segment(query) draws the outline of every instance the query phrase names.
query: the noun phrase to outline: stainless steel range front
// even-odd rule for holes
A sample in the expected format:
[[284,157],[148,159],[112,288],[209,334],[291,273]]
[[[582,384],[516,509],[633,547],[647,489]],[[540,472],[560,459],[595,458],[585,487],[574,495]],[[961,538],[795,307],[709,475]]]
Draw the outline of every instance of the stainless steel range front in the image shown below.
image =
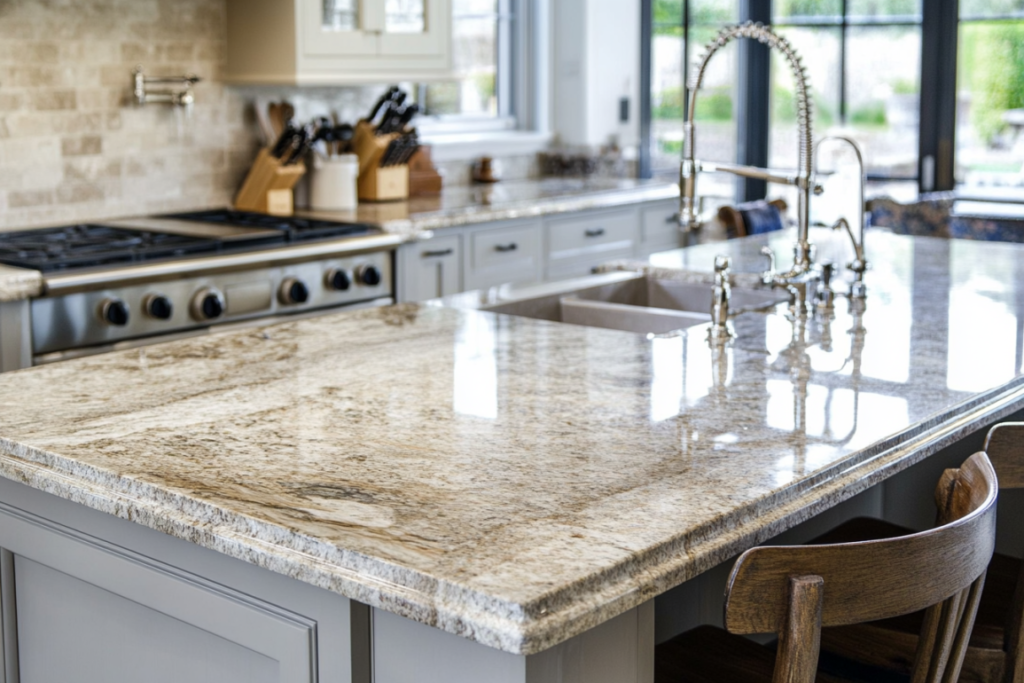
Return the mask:
[[[223,210],[0,234],[0,264],[39,270],[44,278],[44,294],[19,307],[7,306],[0,322],[0,357],[7,361],[0,369],[26,366],[216,331],[231,326],[261,324],[286,316],[314,315],[332,308],[393,304],[393,253],[400,240],[372,226],[298,217],[283,218]],[[30,345],[30,350],[11,347]]]

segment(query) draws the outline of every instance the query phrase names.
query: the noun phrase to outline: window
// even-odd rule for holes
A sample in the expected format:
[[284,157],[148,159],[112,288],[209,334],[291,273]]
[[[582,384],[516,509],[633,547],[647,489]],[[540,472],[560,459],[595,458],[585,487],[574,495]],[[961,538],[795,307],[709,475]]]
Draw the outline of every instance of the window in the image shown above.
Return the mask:
[[[816,140],[828,134],[841,133],[856,140],[863,149],[869,179],[876,181],[904,180],[916,188],[919,149],[922,0],[774,0],[773,5],[773,27],[788,39],[803,57],[811,85]],[[772,54],[769,165],[779,168],[796,168],[798,155],[794,82],[789,68],[778,54]]]
[[442,133],[447,125],[458,132],[515,128],[512,80],[514,76],[513,53],[513,33],[516,21],[515,0],[452,0],[453,22],[452,26],[453,64],[457,80],[420,84],[417,88],[417,99],[424,108],[426,117],[434,117],[434,122],[427,118],[420,120],[421,127]]
[[956,119],[956,181],[969,187],[1024,188],[1024,0],[960,0]]
[[[683,125],[686,105],[685,86],[690,66],[701,48],[725,25],[736,21],[738,16],[738,0],[654,0],[651,45],[651,163],[655,169],[678,172],[683,143]],[[698,103],[696,119],[701,122],[697,144],[699,156],[710,161],[734,161],[736,152],[735,84],[738,65],[736,48],[731,44],[711,62]]]

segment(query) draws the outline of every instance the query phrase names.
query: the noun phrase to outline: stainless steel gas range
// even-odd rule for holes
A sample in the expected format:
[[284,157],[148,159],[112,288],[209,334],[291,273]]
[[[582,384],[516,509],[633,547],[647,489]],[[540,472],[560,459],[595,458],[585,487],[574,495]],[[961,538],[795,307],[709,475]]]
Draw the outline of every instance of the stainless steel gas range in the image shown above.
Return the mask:
[[393,256],[400,239],[373,226],[300,217],[278,217],[226,210],[216,210],[147,218],[47,228],[0,234],[0,264],[41,271],[44,284],[42,295],[16,306],[0,306],[0,359],[6,359],[0,371],[216,331],[233,326],[261,324],[285,317],[315,315],[334,308],[393,304]]

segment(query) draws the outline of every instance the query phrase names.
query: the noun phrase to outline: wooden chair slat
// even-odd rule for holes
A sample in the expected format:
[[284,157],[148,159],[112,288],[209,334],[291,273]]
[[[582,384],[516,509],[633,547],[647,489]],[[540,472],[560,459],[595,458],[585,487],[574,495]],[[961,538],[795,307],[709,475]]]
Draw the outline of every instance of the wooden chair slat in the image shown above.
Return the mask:
[[1007,660],[1004,679],[1007,683],[1024,683],[1024,562],[1021,562],[1019,574],[1014,592],[1005,630],[1005,643],[1004,648],[1007,654]]
[[935,596],[950,597],[984,573],[994,551],[996,480],[994,471],[983,453],[973,455],[961,468],[958,481],[963,487],[951,496],[953,507],[960,511],[974,507],[972,512],[943,527],[898,538],[839,545],[758,547],[744,553],[737,562],[730,577],[726,609],[726,629],[738,634],[779,633],[785,625],[788,609],[788,580],[793,575],[814,575],[822,577],[827,587],[827,598],[823,607],[822,626],[837,626],[879,620],[925,609],[935,603]]
[[1008,423],[996,424],[990,431],[986,440],[985,449],[997,473],[1001,489],[1024,488],[1024,423]]
[[958,619],[959,624],[948,664],[946,668],[942,679],[943,683],[956,683],[959,679],[964,659],[974,625],[978,607],[985,582],[985,574],[981,575],[971,586],[965,597]]
[[824,582],[820,576],[800,576],[790,578],[789,604],[789,613],[785,630],[781,631],[773,683],[813,683],[816,675],[820,646],[821,622]]

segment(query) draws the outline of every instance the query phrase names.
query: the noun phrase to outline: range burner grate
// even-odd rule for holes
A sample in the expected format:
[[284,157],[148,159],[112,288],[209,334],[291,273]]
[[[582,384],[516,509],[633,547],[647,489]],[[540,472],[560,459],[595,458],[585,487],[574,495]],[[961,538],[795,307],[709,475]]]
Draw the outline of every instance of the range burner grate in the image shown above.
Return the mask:
[[47,272],[107,265],[147,261],[217,251],[221,246],[221,241],[212,238],[136,230],[92,224],[81,224],[61,227],[37,229],[0,234],[0,263]]
[[243,227],[279,230],[285,234],[287,241],[292,242],[334,238],[354,237],[380,233],[379,229],[371,225],[292,216],[283,217],[251,212],[220,209],[214,210],[167,215],[160,218]]

